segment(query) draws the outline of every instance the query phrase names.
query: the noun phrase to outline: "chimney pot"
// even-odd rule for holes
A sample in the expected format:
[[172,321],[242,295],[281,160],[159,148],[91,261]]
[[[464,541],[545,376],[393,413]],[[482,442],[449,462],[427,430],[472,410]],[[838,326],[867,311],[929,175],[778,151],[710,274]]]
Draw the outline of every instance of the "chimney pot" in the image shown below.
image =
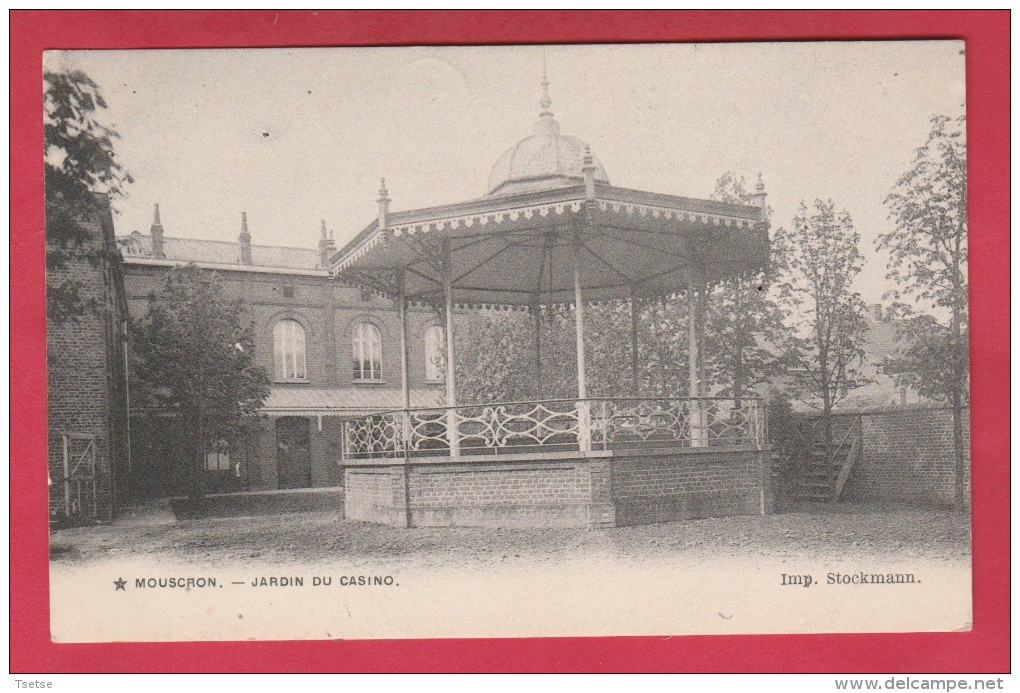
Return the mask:
[[324,269],[330,269],[330,258],[336,250],[336,248],[331,231],[327,236],[327,231],[325,222],[323,219],[321,229],[321,238],[318,244],[319,253],[320,267]]
[[153,223],[150,229],[152,246],[152,253],[154,258],[159,259],[165,259],[163,228],[160,221],[159,205],[157,202],[154,206],[154,214]]
[[251,235],[248,230],[246,212],[242,212],[242,229],[239,238],[240,244],[241,264],[252,265]]

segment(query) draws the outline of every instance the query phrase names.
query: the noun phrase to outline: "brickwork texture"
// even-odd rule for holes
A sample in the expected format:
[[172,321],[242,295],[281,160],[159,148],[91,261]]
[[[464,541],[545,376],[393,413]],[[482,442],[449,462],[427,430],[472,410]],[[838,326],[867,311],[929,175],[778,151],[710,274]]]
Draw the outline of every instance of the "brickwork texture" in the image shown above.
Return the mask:
[[[844,490],[843,500],[904,502],[930,505],[952,505],[955,497],[955,461],[952,410],[948,408],[910,409],[868,413],[862,414],[862,456],[856,464]],[[964,473],[965,494],[970,495],[970,439],[969,408],[963,408],[963,426],[965,458]]]

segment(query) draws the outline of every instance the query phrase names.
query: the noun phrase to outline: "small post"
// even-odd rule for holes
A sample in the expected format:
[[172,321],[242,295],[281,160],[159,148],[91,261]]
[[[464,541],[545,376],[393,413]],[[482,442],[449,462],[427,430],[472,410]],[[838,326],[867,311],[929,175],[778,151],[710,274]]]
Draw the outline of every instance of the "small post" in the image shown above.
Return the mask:
[[701,352],[699,322],[699,315],[701,308],[701,294],[692,281],[688,289],[689,306],[688,325],[688,353],[691,447],[702,447],[706,445],[703,412],[703,403],[700,398],[702,389],[700,379],[701,371]]
[[401,388],[404,410],[410,410],[410,400],[408,360],[407,315],[406,280],[405,269],[402,267],[397,270],[398,298],[397,296],[399,322],[401,382]]
[[542,395],[542,383],[541,378],[542,374],[541,357],[541,305],[536,295],[530,306],[530,310],[533,328],[534,346],[534,362],[533,366],[534,370],[533,396],[537,400],[541,399]]
[[444,255],[443,278],[444,282],[446,331],[446,344],[447,350],[446,367],[447,433],[451,457],[460,456],[459,437],[456,414],[456,389],[454,359],[454,325],[453,316],[454,308],[452,278],[452,242],[448,236],[443,243]]
[[639,323],[639,314],[640,308],[635,288],[631,285],[631,293],[629,302],[631,327],[631,362],[632,384],[632,397],[639,397],[640,383],[639,352],[639,335],[638,331]]
[[411,467],[409,458],[410,454],[411,435],[410,424],[410,398],[408,362],[406,275],[404,267],[400,267],[397,271],[396,276],[398,288],[398,307],[400,346],[401,378],[401,386],[403,405],[400,422],[401,444],[404,460],[403,478],[404,482],[405,520],[406,527],[413,527],[411,507],[411,488],[410,479]]
[[586,366],[584,336],[584,317],[583,294],[580,273],[580,238],[576,237],[574,245],[573,265],[575,304],[575,325],[577,360],[578,401],[577,405],[578,421],[578,437],[579,451],[584,452],[591,450],[591,427],[589,403],[587,399],[586,376]]

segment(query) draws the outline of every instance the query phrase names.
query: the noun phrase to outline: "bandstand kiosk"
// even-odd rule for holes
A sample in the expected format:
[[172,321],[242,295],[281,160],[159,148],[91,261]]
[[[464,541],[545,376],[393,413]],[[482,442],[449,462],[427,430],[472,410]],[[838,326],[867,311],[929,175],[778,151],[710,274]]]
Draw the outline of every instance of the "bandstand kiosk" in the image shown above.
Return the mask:
[[[399,526],[608,527],[712,516],[767,513],[773,508],[763,403],[758,398],[728,399],[707,397],[701,349],[706,288],[720,279],[759,271],[768,260],[769,242],[763,187],[747,206],[613,187],[604,169],[582,141],[562,134],[549,106],[548,83],[544,78],[540,117],[531,135],[506,152],[494,166],[485,197],[457,204],[391,213],[385,181],[380,192],[378,218],[332,257],[335,278],[392,297],[401,318],[402,409],[342,421],[345,517]],[[532,311],[535,328],[536,379],[541,377],[539,308],[572,303],[576,322],[577,394],[569,399],[458,406],[454,351],[454,312],[481,306]],[[638,367],[636,301],[679,294],[688,296],[689,381],[687,398],[589,397],[586,385],[585,302],[630,301],[632,320],[632,367],[636,384]],[[445,408],[413,409],[408,395],[406,310],[410,302],[432,304],[445,321]]]

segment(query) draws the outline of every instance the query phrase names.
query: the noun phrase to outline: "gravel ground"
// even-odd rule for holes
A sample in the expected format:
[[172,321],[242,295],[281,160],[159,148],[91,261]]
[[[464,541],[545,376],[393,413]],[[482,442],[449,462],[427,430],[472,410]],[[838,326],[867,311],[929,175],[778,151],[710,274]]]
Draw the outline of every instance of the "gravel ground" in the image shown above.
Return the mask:
[[726,557],[801,558],[894,556],[953,561],[970,560],[970,516],[944,510],[851,505],[802,507],[799,511],[767,516],[720,518],[593,531],[573,529],[526,529],[428,528],[402,529],[338,519],[334,512],[314,512],[269,516],[176,521],[163,506],[152,504],[132,510],[110,525],[56,530],[51,536],[51,561],[66,567],[134,557],[150,557],[203,565],[296,563],[313,564],[340,560],[371,563],[380,559],[440,567],[495,563],[524,558],[543,562],[585,557],[630,558],[684,557],[698,562]]
[[[127,511],[112,525],[56,530],[51,537],[51,632],[62,642],[337,638],[469,637],[747,633],[936,631],[967,629],[972,618],[968,518],[952,511],[843,505],[817,506],[770,516],[722,518],[603,530],[561,529],[396,528],[342,520],[333,512],[177,521],[165,506],[152,505]],[[826,579],[835,572],[908,573],[917,580],[911,585],[831,586]],[[139,588],[138,579],[201,577],[217,580],[212,589]],[[392,586],[358,587],[344,576],[386,576]],[[303,576],[303,586],[263,585],[265,576]],[[813,577],[813,589],[785,582],[789,576]],[[331,577],[329,586],[315,586],[315,576]],[[123,577],[126,590],[113,588]]]

